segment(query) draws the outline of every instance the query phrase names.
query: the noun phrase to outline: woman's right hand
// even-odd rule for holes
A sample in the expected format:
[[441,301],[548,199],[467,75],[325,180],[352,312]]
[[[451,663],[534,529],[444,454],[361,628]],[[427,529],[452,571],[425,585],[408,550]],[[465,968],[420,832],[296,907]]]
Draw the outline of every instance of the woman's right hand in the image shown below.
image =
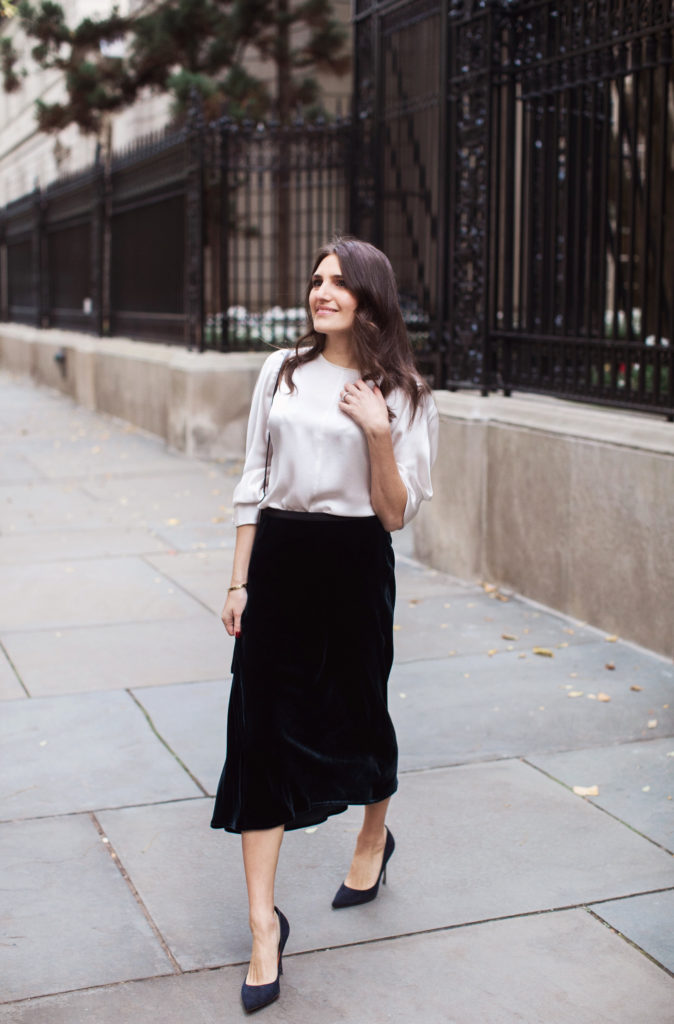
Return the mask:
[[222,621],[229,635],[239,637],[241,633],[241,617],[247,602],[247,590],[244,588],[228,592],[224,607],[221,616]]

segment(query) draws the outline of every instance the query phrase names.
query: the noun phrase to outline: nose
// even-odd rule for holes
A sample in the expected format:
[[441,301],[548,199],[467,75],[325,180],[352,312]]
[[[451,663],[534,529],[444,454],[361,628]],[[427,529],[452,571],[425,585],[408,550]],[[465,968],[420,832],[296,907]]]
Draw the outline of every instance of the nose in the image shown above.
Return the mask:
[[330,293],[330,286],[329,281],[324,279],[319,286],[316,291],[317,299],[325,298],[329,297]]

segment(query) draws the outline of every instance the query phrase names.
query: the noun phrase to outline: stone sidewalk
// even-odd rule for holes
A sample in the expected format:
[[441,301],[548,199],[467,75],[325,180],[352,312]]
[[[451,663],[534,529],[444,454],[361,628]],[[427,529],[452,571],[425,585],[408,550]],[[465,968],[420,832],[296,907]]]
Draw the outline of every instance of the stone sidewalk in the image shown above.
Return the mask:
[[[218,620],[233,546],[230,499],[240,466],[194,462],[122,423],[89,413],[56,394],[0,374],[0,688],[1,708],[0,851],[3,896],[0,966],[0,1021],[16,1024],[220,1024],[245,1019],[238,995],[250,947],[239,839],[208,829],[212,800],[222,761],[231,642]],[[414,563],[406,533],[398,535],[397,649],[389,696],[401,748],[400,789],[389,818],[397,843],[387,885],[374,903],[348,912],[333,913],[329,901],[344,875],[361,814],[357,807],[319,827],[285,837],[276,895],[291,924],[280,1001],[264,1011],[264,1021],[303,1024],[451,1024],[672,1024],[674,1015],[674,670],[662,659],[493,588],[467,585]]]

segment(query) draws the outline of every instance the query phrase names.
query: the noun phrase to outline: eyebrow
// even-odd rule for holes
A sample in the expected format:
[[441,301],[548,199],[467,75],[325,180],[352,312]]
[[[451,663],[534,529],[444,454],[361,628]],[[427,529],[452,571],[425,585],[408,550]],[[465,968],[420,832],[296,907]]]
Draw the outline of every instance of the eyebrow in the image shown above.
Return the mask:
[[[336,280],[336,279],[343,280],[343,273],[328,275],[331,279]],[[318,278],[323,279],[324,275],[319,274],[315,272],[311,275],[311,280],[314,280]]]

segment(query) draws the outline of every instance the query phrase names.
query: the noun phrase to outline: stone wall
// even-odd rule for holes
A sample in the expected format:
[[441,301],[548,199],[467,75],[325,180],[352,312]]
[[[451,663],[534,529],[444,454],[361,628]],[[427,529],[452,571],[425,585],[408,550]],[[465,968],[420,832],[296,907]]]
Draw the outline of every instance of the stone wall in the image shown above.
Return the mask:
[[134,341],[121,338],[101,339],[66,331],[44,330],[12,324],[0,324],[0,367],[8,371],[30,376],[39,383],[58,389],[88,408],[119,417],[162,437],[172,446],[192,456],[217,459],[241,458],[244,451],[248,412],[254,386],[261,366],[268,353],[199,353],[172,346]]
[[674,425],[656,417],[608,410],[538,396],[481,398],[472,394],[436,392],[440,415],[440,453],[434,472],[435,500],[423,506],[415,522],[415,551],[421,559],[460,578],[485,581],[516,592],[662,654],[674,657]]
[[[425,562],[461,578],[485,581],[516,592],[668,656],[674,655],[674,425],[652,416],[606,410],[538,396],[482,398],[471,393],[435,393],[440,415],[440,452],[434,471],[435,500],[423,506],[414,524],[416,553]],[[119,339],[98,339],[68,332],[0,324],[0,367],[62,391],[89,408],[112,414],[165,438],[170,445],[193,456],[219,459],[242,458],[251,393],[266,353],[193,353],[181,348]]]

